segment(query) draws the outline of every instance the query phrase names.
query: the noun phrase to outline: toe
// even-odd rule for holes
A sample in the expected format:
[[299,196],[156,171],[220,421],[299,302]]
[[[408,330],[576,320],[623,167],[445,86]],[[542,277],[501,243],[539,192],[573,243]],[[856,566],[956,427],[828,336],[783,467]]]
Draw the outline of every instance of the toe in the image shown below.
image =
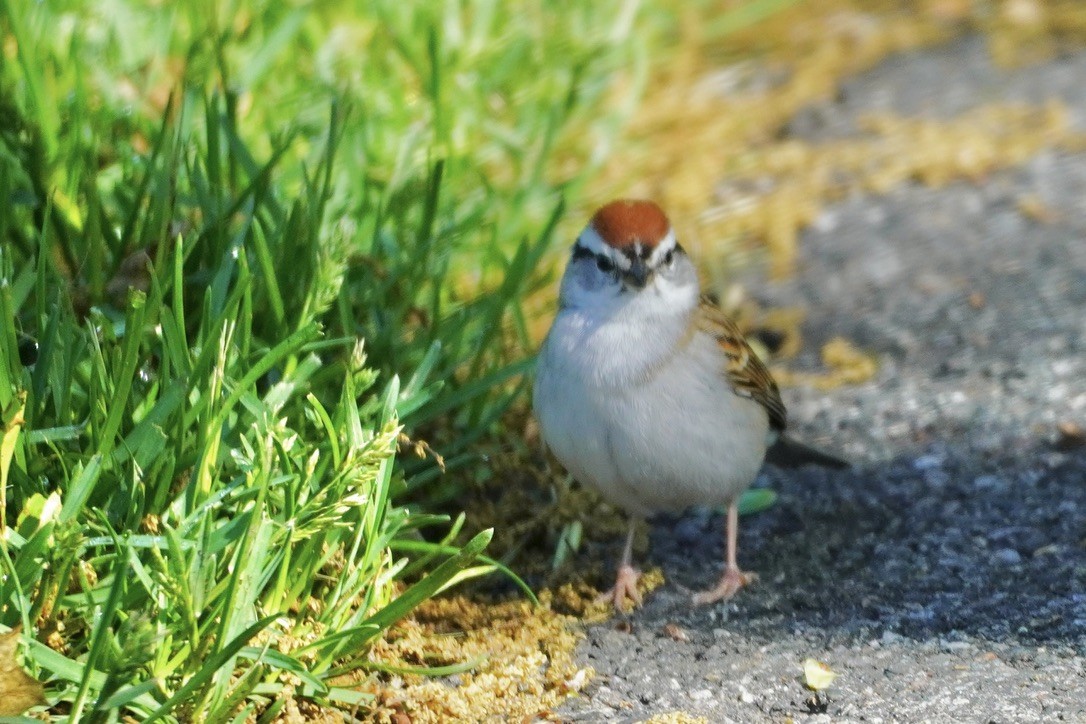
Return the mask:
[[605,601],[611,602],[617,612],[622,613],[626,611],[626,600],[631,601],[636,608],[642,604],[642,597],[638,590],[637,585],[641,573],[631,566],[623,565],[618,569],[615,584],[611,589],[599,595],[596,599],[597,603]]
[[756,574],[744,572],[736,568],[729,568],[715,588],[695,594],[693,598],[694,605],[704,605],[730,599],[742,588],[754,582],[757,578]]

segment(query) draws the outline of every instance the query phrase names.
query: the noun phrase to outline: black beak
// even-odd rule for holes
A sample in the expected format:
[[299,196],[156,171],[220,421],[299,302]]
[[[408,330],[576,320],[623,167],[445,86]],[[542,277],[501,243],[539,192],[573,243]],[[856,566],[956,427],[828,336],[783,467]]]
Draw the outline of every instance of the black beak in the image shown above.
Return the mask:
[[635,288],[640,289],[645,287],[652,273],[641,258],[635,257],[632,261],[629,269],[624,272],[624,276],[627,282]]

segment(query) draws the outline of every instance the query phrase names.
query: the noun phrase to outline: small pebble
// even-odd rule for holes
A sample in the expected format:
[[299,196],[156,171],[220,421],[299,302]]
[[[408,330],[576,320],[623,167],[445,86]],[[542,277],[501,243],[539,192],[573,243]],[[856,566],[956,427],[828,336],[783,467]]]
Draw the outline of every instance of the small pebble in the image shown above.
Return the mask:
[[940,489],[945,488],[950,479],[950,475],[945,471],[938,469],[929,469],[924,471],[924,481],[929,488]]
[[994,552],[993,556],[996,561],[1005,565],[1017,565],[1021,563],[1022,559],[1021,555],[1016,550],[1009,548],[1004,548]]
[[959,652],[971,650],[973,646],[969,641],[951,641],[945,643],[943,647],[947,652]]
[[939,467],[943,464],[943,459],[941,456],[933,455],[924,455],[915,459],[912,464],[914,468],[919,471],[924,471],[934,469]]
[[888,630],[883,632],[881,636],[881,641],[884,645],[897,643],[903,639],[902,636],[891,631]]

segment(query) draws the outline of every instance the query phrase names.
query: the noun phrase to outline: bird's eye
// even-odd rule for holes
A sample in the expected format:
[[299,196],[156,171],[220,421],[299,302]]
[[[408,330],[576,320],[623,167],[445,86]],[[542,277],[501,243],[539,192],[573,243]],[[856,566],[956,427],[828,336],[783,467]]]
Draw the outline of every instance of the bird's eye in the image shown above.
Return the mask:
[[664,258],[665,264],[670,265],[674,262],[674,250],[669,250],[666,254]]
[[603,256],[596,256],[596,263],[599,270],[605,273],[609,273],[613,271],[615,267],[613,262],[609,259]]

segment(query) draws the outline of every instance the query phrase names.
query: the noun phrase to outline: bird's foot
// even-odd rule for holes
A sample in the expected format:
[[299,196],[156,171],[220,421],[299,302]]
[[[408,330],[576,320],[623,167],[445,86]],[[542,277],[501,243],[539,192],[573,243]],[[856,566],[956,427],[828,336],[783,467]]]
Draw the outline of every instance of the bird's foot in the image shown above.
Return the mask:
[[640,572],[631,565],[624,564],[619,566],[617,573],[614,587],[598,596],[595,602],[599,603],[607,601],[611,602],[618,613],[625,613],[625,600],[630,599],[635,606],[641,606],[642,598],[637,588]]
[[692,601],[696,605],[704,605],[729,599],[737,593],[741,588],[750,584],[757,580],[757,574],[744,572],[735,566],[728,566],[720,581],[715,588],[695,594]]

